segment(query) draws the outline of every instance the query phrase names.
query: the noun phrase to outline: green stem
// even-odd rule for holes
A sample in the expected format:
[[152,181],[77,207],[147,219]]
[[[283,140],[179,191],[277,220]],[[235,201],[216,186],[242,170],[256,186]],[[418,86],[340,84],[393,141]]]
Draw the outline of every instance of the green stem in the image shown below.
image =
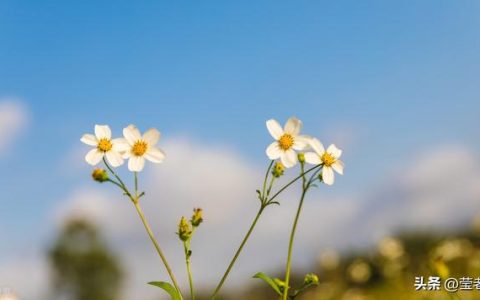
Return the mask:
[[134,200],[134,205],[136,209],[149,236],[149,237],[153,244],[165,267],[171,280],[181,297],[181,294],[180,289],[175,277],[170,266],[169,266],[168,262],[155,237],[152,231],[150,226],[147,221],[143,212],[138,202]]
[[293,249],[294,239],[297,226],[299,218],[303,204],[306,193],[308,189],[308,184],[303,190],[295,218],[291,232],[290,237],[288,249],[288,253],[286,266],[285,281],[285,287],[283,295],[283,300],[287,300],[288,298],[289,283],[290,279],[291,265],[291,261]]
[[212,300],[215,299],[223,285],[230,272],[236,261],[243,248],[251,234],[256,225],[258,220],[262,213],[265,207],[265,206],[262,205],[256,216],[247,233],[241,243],[235,254],[228,267],[222,278],[216,288],[211,298]]
[[186,265],[189,283],[190,290],[191,300],[195,300],[195,296],[194,289],[192,274],[191,269],[190,258],[191,254],[190,249],[190,242],[189,240],[184,242],[184,248],[186,260]]

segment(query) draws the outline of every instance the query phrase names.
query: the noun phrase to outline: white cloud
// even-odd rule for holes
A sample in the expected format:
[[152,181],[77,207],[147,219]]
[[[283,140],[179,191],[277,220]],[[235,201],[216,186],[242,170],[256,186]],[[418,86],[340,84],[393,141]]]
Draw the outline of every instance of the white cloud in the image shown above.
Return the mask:
[[[399,176],[394,176],[369,195],[344,196],[339,189],[333,199],[323,186],[308,196],[299,226],[294,256],[296,267],[308,267],[318,250],[326,248],[342,248],[365,245],[401,227],[416,227],[423,226],[448,228],[469,220],[476,212],[477,203],[480,198],[480,164],[478,158],[467,149],[460,147],[443,147],[409,161]],[[205,211],[205,221],[199,229],[192,243],[194,276],[199,283],[212,285],[217,282],[253,218],[258,207],[255,191],[259,184],[264,170],[227,148],[198,144],[184,139],[168,141],[165,145],[167,159],[162,166],[150,166],[141,176],[141,185],[148,193],[142,200],[142,205],[183,287],[187,290],[181,246],[175,234],[177,221],[181,215],[189,216],[193,207],[202,207]],[[166,280],[167,277],[130,202],[111,186],[90,183],[88,188],[77,188],[71,195],[54,213],[57,225],[70,216],[88,216],[101,226],[105,234],[122,258],[129,275],[127,283],[127,299],[137,298],[150,299],[163,293],[146,285],[148,280]],[[226,288],[233,288],[240,283],[252,282],[249,278],[257,271],[273,271],[284,264],[288,235],[298,200],[298,190],[292,189],[281,198],[282,205],[268,208],[265,212],[227,283]],[[24,300],[35,299],[27,296]]]
[[12,149],[12,145],[14,144],[18,137],[24,130],[28,123],[29,119],[28,112],[25,105],[14,99],[0,98],[0,156],[5,154]]

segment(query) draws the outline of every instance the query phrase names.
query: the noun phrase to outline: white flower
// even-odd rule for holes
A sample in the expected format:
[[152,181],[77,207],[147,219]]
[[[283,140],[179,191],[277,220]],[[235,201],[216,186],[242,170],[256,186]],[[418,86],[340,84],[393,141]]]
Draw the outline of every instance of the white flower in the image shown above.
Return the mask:
[[122,157],[121,152],[126,151],[124,139],[111,139],[111,131],[108,125],[95,125],[95,135],[91,134],[84,134],[81,139],[82,142],[95,148],[89,151],[84,159],[91,165],[95,165],[99,163],[105,155],[110,164],[114,167],[117,167],[123,164],[124,161]]
[[154,163],[161,163],[165,157],[165,153],[155,146],[158,142],[160,138],[160,132],[154,128],[147,130],[142,136],[137,127],[133,125],[130,125],[123,129],[124,136],[129,146],[128,150],[124,154],[124,159],[129,159],[128,166],[129,171],[138,172],[143,170],[145,162],[145,158]]
[[293,167],[298,161],[296,150],[302,150],[307,147],[309,138],[307,136],[299,135],[303,123],[298,119],[292,116],[286,123],[283,129],[277,121],[273,119],[268,120],[266,123],[267,128],[269,132],[276,141],[269,145],[266,150],[266,154],[271,160],[280,159],[284,166],[288,168]]
[[343,175],[344,163],[339,159],[342,153],[342,150],[338,149],[334,144],[330,145],[326,150],[320,141],[313,137],[310,141],[310,145],[315,152],[311,152],[305,153],[305,162],[316,165],[321,164],[323,165],[322,170],[322,179],[325,184],[330,185],[334,184],[334,170],[339,174]]

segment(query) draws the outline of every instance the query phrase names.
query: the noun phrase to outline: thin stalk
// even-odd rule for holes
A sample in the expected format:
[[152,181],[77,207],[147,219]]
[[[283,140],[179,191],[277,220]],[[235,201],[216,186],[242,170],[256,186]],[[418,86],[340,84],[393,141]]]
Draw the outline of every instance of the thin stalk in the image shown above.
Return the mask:
[[289,285],[291,268],[291,261],[293,249],[294,239],[297,226],[300,214],[302,209],[305,196],[308,189],[308,184],[303,190],[297,211],[291,232],[290,237],[288,249],[285,278],[285,287],[283,295],[283,300],[287,300],[288,298]]
[[139,199],[144,193],[138,194],[138,176],[137,172],[134,173],[135,181],[135,196],[132,195],[125,184],[112,168],[107,162],[105,158],[103,158],[104,163],[110,172],[110,173],[114,175],[118,182],[110,179],[109,181],[117,186],[124,191],[125,195],[127,195],[130,199],[134,205],[139,216],[146,230],[148,235],[161,259],[174,286],[180,295],[181,299],[183,299],[179,286],[173,273],[163,252],[160,247],[142,210],[139,204]]
[[243,248],[251,234],[257,223],[257,222],[261,215],[265,207],[265,206],[262,205],[256,216],[249,229],[236,252],[227,269],[219,283],[216,288],[211,298],[212,300],[216,298],[216,297],[223,285],[230,272],[236,261]]
[[167,271],[169,276],[177,291],[181,294],[179,286],[174,275],[170,266],[169,265],[167,260],[156,239],[147,220],[146,219],[144,214],[138,202],[136,201],[135,200],[134,204],[139,216],[140,217],[145,228],[148,234],[150,239],[154,246],[164,265]]
[[287,188],[305,175],[309,173],[315,169],[319,168],[322,165],[317,165],[309,169],[303,173],[299,175],[293,179],[283,187],[276,192],[268,201],[272,201]]
[[191,299],[194,300],[195,300],[195,297],[193,279],[191,269],[190,258],[191,254],[190,249],[190,242],[189,240],[182,243],[184,244],[184,248],[186,261],[186,265],[189,283]]

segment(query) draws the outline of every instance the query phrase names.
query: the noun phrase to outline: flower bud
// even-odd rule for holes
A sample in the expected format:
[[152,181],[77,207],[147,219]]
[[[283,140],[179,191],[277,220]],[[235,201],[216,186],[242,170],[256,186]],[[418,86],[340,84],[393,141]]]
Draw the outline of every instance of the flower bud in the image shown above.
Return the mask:
[[305,154],[301,152],[299,153],[298,154],[298,161],[303,164],[304,162],[305,164]]
[[92,176],[93,180],[94,180],[101,183],[106,181],[110,179],[109,178],[107,171],[103,169],[97,168],[98,169],[94,169],[93,173],[92,171]]
[[272,171],[272,175],[277,178],[283,175],[284,173],[285,168],[283,164],[280,162],[276,162],[274,166],[273,167]]
[[203,222],[202,214],[203,210],[200,208],[196,208],[193,210],[194,212],[192,216],[190,221],[192,225],[192,226],[197,227]]
[[313,273],[308,273],[310,274],[306,274],[304,278],[304,285],[318,285],[319,280],[317,275]]
[[179,223],[178,228],[178,233],[177,233],[179,237],[182,241],[186,241],[190,239],[192,233],[192,229],[190,225],[185,217],[182,217]]

